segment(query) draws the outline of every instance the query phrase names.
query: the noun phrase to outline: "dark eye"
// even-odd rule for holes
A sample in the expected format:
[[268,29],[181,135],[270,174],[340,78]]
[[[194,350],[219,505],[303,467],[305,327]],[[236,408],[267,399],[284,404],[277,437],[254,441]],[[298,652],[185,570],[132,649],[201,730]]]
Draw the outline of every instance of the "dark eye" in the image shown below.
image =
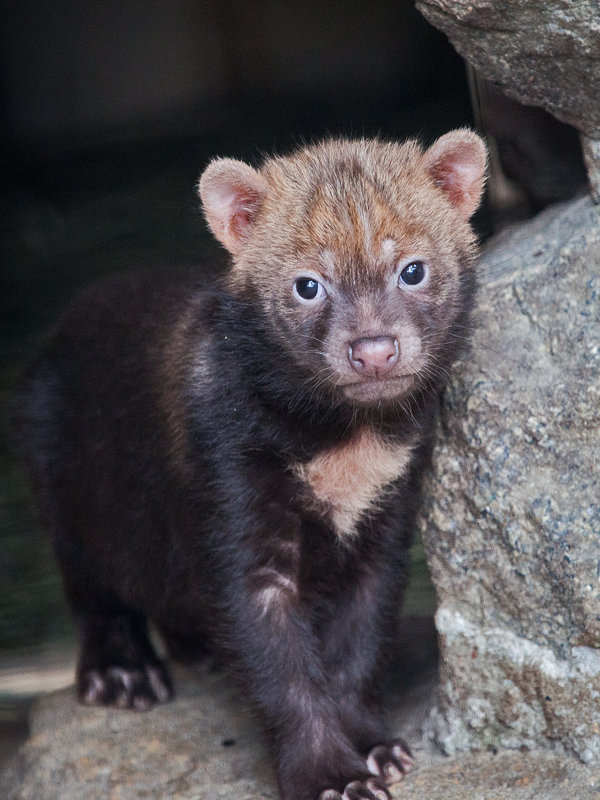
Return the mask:
[[410,263],[401,271],[400,276],[402,282],[409,286],[413,286],[417,285],[423,281],[426,275],[426,269],[424,263],[421,261],[415,261]]
[[324,291],[323,287],[315,279],[307,277],[302,277],[295,280],[294,287],[295,291],[300,298],[307,301],[311,301],[323,295]]

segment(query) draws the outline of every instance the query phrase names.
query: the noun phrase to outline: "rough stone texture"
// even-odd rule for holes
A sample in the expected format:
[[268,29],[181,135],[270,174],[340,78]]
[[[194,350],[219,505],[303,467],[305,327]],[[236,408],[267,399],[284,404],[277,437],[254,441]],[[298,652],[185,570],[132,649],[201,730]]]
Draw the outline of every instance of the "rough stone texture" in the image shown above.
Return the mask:
[[597,800],[600,793],[600,770],[588,768],[571,758],[537,750],[528,753],[504,752],[495,755],[490,752],[465,755],[422,767],[394,789],[394,797],[398,800],[509,800],[590,800]]
[[525,104],[541,106],[563,121],[573,125],[593,138],[600,138],[600,4],[597,0],[539,0],[519,3],[514,0],[417,0],[417,7],[431,23],[446,33],[454,46],[484,77],[500,85],[508,95]]
[[581,140],[583,156],[588,174],[588,178],[592,195],[596,203],[600,203],[600,137],[595,139],[582,134]]
[[146,713],[80,706],[71,688],[44,697],[34,709],[31,719],[31,737],[0,784],[0,795],[8,800],[93,800],[136,800],[140,798],[181,798],[187,800],[247,799],[270,800],[277,797],[268,756],[255,722],[246,705],[237,696],[224,676],[204,670],[199,672],[196,680],[182,672],[177,675],[177,700]]
[[[0,797],[7,800],[164,800],[275,800],[277,794],[265,741],[243,698],[236,693],[228,677],[202,669],[192,672],[180,670],[175,673],[178,700],[144,714],[78,706],[72,689],[57,692],[39,701],[32,715],[32,736],[10,768],[0,778]],[[565,796],[583,800],[597,800],[600,783],[600,768],[590,768],[566,756],[540,751],[529,753],[476,753],[449,759],[438,755],[419,735],[429,712],[434,691],[430,671],[412,663],[422,680],[407,690],[391,689],[388,693],[393,731],[401,731],[411,742],[418,759],[418,769],[391,790],[397,800],[475,800],[503,800],[509,790],[511,800],[564,800]]]
[[564,122],[570,123],[581,131],[584,154],[592,195],[597,203],[600,199],[600,0],[539,0],[519,3],[514,0],[417,0],[416,6],[430,22],[446,34],[456,49],[484,77],[500,86],[508,96],[524,104],[542,107]]
[[600,762],[600,473],[600,211],[588,198],[548,210],[534,220],[500,235],[485,250],[473,348],[446,394],[442,411],[442,425],[422,521],[422,534],[440,604],[436,617],[442,652],[440,708],[432,715],[432,733],[446,752],[480,746],[549,746],[575,753],[583,762]]

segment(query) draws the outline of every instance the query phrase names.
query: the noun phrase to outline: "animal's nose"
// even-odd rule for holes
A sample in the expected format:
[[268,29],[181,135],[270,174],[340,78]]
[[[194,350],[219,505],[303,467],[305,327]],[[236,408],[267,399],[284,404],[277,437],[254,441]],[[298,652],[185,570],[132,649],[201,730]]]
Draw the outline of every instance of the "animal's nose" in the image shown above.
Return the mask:
[[353,369],[363,376],[380,377],[389,372],[397,363],[399,356],[399,348],[397,339],[390,336],[383,335],[374,337],[362,337],[350,343],[348,353],[348,358]]

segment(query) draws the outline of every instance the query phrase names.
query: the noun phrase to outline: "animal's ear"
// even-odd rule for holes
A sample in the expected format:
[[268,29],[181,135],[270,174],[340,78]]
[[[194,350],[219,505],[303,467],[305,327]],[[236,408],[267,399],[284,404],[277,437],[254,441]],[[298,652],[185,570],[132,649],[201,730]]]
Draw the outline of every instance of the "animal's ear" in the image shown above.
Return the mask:
[[242,250],[249,237],[256,216],[266,192],[266,183],[258,172],[243,162],[234,159],[222,158],[212,161],[201,176],[198,189],[206,219],[216,238],[234,255],[238,255]]
[[463,129],[450,132],[439,138],[424,154],[424,165],[437,185],[444,191],[452,204],[467,219],[472,215],[478,206],[485,183],[485,175],[487,159],[487,151],[483,140],[470,130]]

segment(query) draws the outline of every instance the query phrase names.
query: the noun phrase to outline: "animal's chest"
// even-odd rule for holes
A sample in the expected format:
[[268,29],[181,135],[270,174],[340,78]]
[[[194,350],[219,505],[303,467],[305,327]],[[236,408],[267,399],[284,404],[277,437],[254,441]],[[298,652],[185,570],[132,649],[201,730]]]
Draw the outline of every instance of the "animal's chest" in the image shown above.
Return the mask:
[[363,515],[376,508],[384,497],[391,484],[407,472],[413,449],[413,445],[388,442],[375,432],[364,427],[350,441],[321,452],[310,461],[295,467],[296,473],[309,488],[312,495],[322,510],[330,519],[338,536],[350,536],[355,533],[358,524]]

